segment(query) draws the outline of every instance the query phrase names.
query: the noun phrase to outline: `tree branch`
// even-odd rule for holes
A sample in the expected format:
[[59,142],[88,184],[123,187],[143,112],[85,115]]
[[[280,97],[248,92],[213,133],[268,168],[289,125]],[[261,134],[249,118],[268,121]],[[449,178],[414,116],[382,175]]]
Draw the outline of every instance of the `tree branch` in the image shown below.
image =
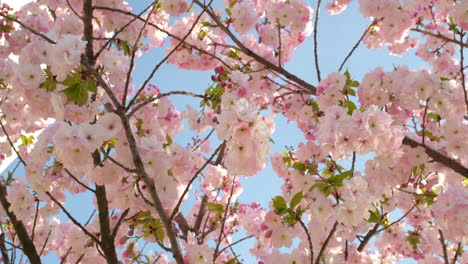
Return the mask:
[[295,75],[289,72],[280,66],[278,66],[270,62],[261,56],[257,54],[245,46],[219,19],[217,15],[207,8],[204,4],[197,0],[193,1],[202,8],[206,9],[206,13],[212,18],[220,29],[226,33],[239,48],[243,53],[252,58],[256,61],[262,64],[266,67],[278,73],[295,82],[304,89],[308,91],[313,94],[317,93],[316,92],[316,87],[312,85],[301,79]]
[[361,252],[370,240],[374,234],[375,235],[378,231],[377,232],[378,228],[381,225],[378,223],[376,223],[372,229],[365,235],[363,239],[359,245],[357,249],[358,252]]
[[5,246],[5,242],[4,244],[5,238],[5,234],[3,231],[0,235],[0,250],[2,255],[3,261],[4,264],[10,264],[10,262],[8,256],[8,252]]
[[8,141],[10,146],[16,154],[19,159],[24,166],[27,166],[25,162],[22,158],[18,151],[17,151],[15,146],[8,134],[3,124],[0,117],[0,125]]
[[24,28],[28,30],[32,33],[42,38],[48,42],[52,44],[56,44],[57,43],[42,33],[39,32],[30,27],[23,23],[19,20],[15,18],[11,17],[8,16],[0,13],[0,16],[6,19],[17,23],[23,27]]
[[77,221],[66,209],[63,205],[52,196],[49,192],[45,192],[48,197],[57,204],[72,222],[81,230],[92,239],[95,243],[100,244],[100,241],[92,234]]
[[439,238],[440,241],[442,246],[443,252],[444,263],[447,264],[449,264],[448,256],[447,252],[447,248],[446,246],[444,237],[442,232],[441,229],[438,229],[439,235],[440,235]]
[[310,264],[313,264],[314,258],[314,253],[312,240],[309,232],[306,225],[304,223],[300,217],[299,216],[298,221],[304,230],[307,236],[308,241],[309,245],[310,253]]
[[101,243],[99,244],[102,249],[108,264],[118,263],[118,260],[114,244],[114,240],[115,238],[111,230],[109,221],[108,202],[106,195],[106,190],[104,185],[96,185],[96,190],[95,194],[97,202],[100,231],[101,239],[100,237]]
[[462,175],[463,177],[468,178],[468,169],[458,162],[448,157],[433,149],[428,146],[422,144],[406,136],[405,136],[402,142],[402,144],[404,144],[413,147],[413,148],[418,147],[422,147],[426,150],[425,151],[433,160],[442,164],[456,172]]
[[438,34],[423,30],[422,30],[418,28],[414,28],[410,30],[416,32],[418,32],[427,35],[444,40],[445,41],[450,42],[455,44],[460,45],[466,48],[468,48],[468,44],[463,43],[451,38],[445,36],[441,34]]
[[322,81],[321,80],[321,77],[319,65],[318,56],[318,43],[317,39],[318,31],[318,25],[320,8],[321,4],[321,0],[318,0],[317,5],[317,7],[315,11],[314,33],[314,54],[316,70],[317,78],[318,82]]
[[337,226],[338,226],[338,222],[335,222],[332,228],[332,229],[326,239],[324,243],[323,243],[319,253],[316,259],[315,264],[320,264],[320,259],[322,255],[323,255],[326,248],[331,238],[336,230]]
[[9,210],[11,204],[6,199],[7,194],[7,190],[6,186],[0,183],[0,202],[3,208],[10,220],[19,239],[22,246],[23,251],[28,258],[31,264],[40,264],[41,260],[39,255],[33,242],[29,236],[27,231],[22,221],[18,219],[14,213]]
[[338,71],[340,72],[346,63],[348,59],[349,59],[355,50],[356,50],[363,39],[370,30],[379,20],[375,19],[367,28],[360,38],[356,43],[348,54],[343,61],[340,66]]

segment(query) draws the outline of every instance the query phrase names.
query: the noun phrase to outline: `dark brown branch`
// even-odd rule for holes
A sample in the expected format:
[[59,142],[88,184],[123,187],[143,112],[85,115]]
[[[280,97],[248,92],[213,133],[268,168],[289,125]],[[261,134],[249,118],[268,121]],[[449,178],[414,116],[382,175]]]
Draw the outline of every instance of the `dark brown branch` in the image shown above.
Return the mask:
[[444,40],[445,41],[450,42],[455,44],[460,45],[466,48],[468,48],[468,44],[466,44],[462,42],[456,40],[445,36],[441,34],[438,34],[423,30],[422,30],[418,28],[414,28],[410,30],[413,31],[421,33],[427,35]]
[[452,264],[456,264],[458,256],[459,256],[462,250],[461,242],[460,244],[459,242],[454,256],[452,262]]
[[234,242],[229,244],[229,245],[225,247],[220,250],[219,249],[218,255],[220,254],[227,249],[230,248],[235,245],[241,242],[250,238],[252,238],[255,236],[251,235],[246,237],[245,237],[238,240]]
[[22,246],[22,250],[29,259],[30,263],[35,264],[40,264],[41,260],[39,255],[33,242],[29,236],[27,231],[22,221],[18,219],[14,213],[9,210],[11,204],[7,200],[6,195],[7,197],[7,190],[6,186],[0,183],[0,202],[3,208],[10,220],[12,224]]
[[135,58],[139,43],[143,34],[144,30],[148,24],[152,14],[156,7],[157,2],[153,2],[152,4],[152,8],[148,15],[144,23],[144,24],[140,30],[131,50],[131,56],[129,68],[127,72],[127,75],[125,80],[124,91],[121,104],[124,106],[126,105],[127,96],[131,78],[131,74],[135,65]]
[[42,33],[39,32],[30,27],[23,23],[19,20],[15,18],[5,15],[0,13],[0,16],[6,19],[17,23],[23,27],[24,28],[28,30],[32,33],[38,36],[39,36],[48,42],[52,44],[56,44],[57,43]]
[[36,208],[35,213],[34,220],[32,228],[32,232],[31,237],[32,242],[34,242],[35,231],[37,220],[39,208],[39,200],[36,200]]
[[213,19],[218,27],[228,35],[231,39],[239,48],[243,53],[252,58],[256,61],[262,64],[266,67],[278,73],[295,82],[304,89],[315,94],[316,90],[316,87],[312,85],[301,79],[295,75],[289,72],[280,66],[278,66],[270,62],[261,56],[257,54],[245,46],[219,19],[217,15],[212,11],[207,8],[204,4],[197,0],[193,1],[202,8],[206,9],[206,13]]
[[169,239],[171,244],[171,251],[175,260],[177,264],[182,264],[184,263],[179,244],[176,236],[172,227],[172,223],[170,222],[154,185],[153,181],[147,173],[139,153],[138,150],[136,141],[132,131],[128,117],[127,117],[123,108],[119,107],[117,112],[122,122],[126,137],[128,141],[134,164],[138,173],[142,178],[149,192],[154,204],[154,208],[155,208],[164,226],[164,228]]
[[89,64],[94,65],[94,63],[93,38],[92,40],[93,32],[92,21],[93,11],[92,0],[84,0],[83,3],[83,15],[84,33],[84,37],[87,42],[85,48],[85,56],[88,61]]
[[[182,41],[182,38],[172,34],[171,32],[164,29],[153,23],[149,23],[150,26],[158,30],[179,41],[180,41],[184,42],[184,44],[197,51],[203,54],[205,54],[217,60],[228,68],[232,68],[222,59],[213,54],[208,52],[205,50],[191,44],[187,42]],[[99,9],[106,10],[123,14],[134,17],[134,18],[144,22],[145,20],[138,15],[134,14],[131,12],[114,8],[102,6],[95,6],[94,9]]]
[[310,264],[313,264],[314,258],[314,253],[312,240],[310,234],[310,233],[307,227],[300,217],[299,216],[298,221],[303,229],[307,236],[308,241],[309,245],[310,253]]
[[194,97],[203,98],[203,99],[207,97],[206,96],[189,92],[181,91],[171,91],[171,92],[160,94],[154,97],[148,99],[142,103],[138,105],[134,108],[132,110],[128,115],[130,117],[134,115],[138,110],[144,106],[149,104],[153,102],[158,99],[168,96],[173,95],[186,95]]
[[50,230],[49,230],[48,234],[44,242],[44,244],[43,244],[41,249],[39,255],[42,255],[43,251],[44,251],[47,244],[49,240],[51,233],[52,233],[52,229]]
[[[460,45],[460,68],[461,80],[463,91],[466,109],[466,113],[468,114],[468,94],[466,88],[465,80],[464,65],[464,46],[462,45]],[[463,29],[460,33],[460,41],[462,44],[464,34]]]
[[195,223],[192,230],[194,233],[198,235],[204,215],[205,215],[205,209],[207,200],[208,202],[208,197],[205,195],[203,195],[200,206]]
[[63,257],[61,257],[62,259],[60,263],[60,264],[64,264],[68,256],[71,251],[72,247],[69,247],[66,253]]
[[65,172],[76,182],[86,189],[92,192],[95,192],[95,190],[91,188],[76,178],[68,169],[64,168]]
[[8,141],[10,146],[16,154],[19,159],[24,166],[27,166],[24,160],[16,149],[16,148],[5,128],[2,121],[0,116],[0,124],[3,131]]
[[130,209],[128,207],[121,215],[119,219],[112,232],[112,237],[115,239],[116,236],[119,228],[120,228],[120,226],[125,218],[128,214]]
[[101,185],[96,185],[96,190],[95,194],[97,202],[100,231],[101,239],[100,246],[105,256],[107,263],[111,264],[118,263],[118,260],[114,244],[114,238],[113,233],[111,230],[109,221],[108,202],[106,195],[106,191],[105,186]]
[[361,252],[370,240],[377,232],[378,228],[381,225],[378,223],[376,223],[372,229],[365,235],[363,239],[359,245],[357,249],[358,252]]
[[[154,75],[158,70],[178,49],[182,44],[186,42],[186,40],[191,34],[193,30],[204,13],[204,11],[197,16],[197,17],[188,31],[184,36],[170,52],[155,66],[150,74],[146,79],[143,84],[132,99],[126,108],[127,110],[130,109],[139,95],[145,88],[146,86],[149,82],[154,76]],[[214,0],[211,0],[210,2],[210,3]],[[123,105],[125,105],[124,102]]]
[[323,243],[319,253],[316,259],[315,264],[320,264],[320,259],[324,253],[327,246],[331,238],[336,230],[337,226],[338,226],[338,222],[335,222],[332,228],[332,229],[326,239],[324,243]]
[[370,24],[360,38],[356,43],[348,54],[343,61],[340,66],[338,71],[340,72],[346,63],[349,58],[351,57],[354,52],[358,47],[362,41],[363,39],[370,30],[379,20],[376,19]]
[[446,246],[444,237],[441,229],[438,229],[439,235],[439,239],[442,246],[443,252],[444,263],[447,264],[449,264],[448,256],[447,252],[447,248]]
[[433,160],[442,164],[463,176],[463,177],[468,178],[468,169],[458,162],[448,157],[433,149],[428,146],[422,144],[406,136],[405,136],[402,142],[404,144],[413,147],[413,148],[418,147],[422,147],[426,150],[425,151]]
[[220,233],[217,240],[215,249],[213,257],[213,263],[215,263],[215,261],[218,255],[220,245],[222,240],[222,236],[224,232],[224,228],[226,223],[227,217],[228,211],[229,213],[229,205],[230,205],[234,190],[235,184],[235,177],[237,176],[234,176],[233,179],[230,193],[226,204],[224,210],[224,214],[223,218],[221,222],[220,231]]
[[136,171],[135,169],[131,169],[125,166],[110,156],[106,151],[102,150],[102,152],[106,158],[110,160],[115,164],[127,172],[131,173],[135,173]]
[[387,229],[396,224],[405,218],[417,205],[417,203],[415,203],[407,212],[395,221],[388,225],[378,230],[377,231],[378,234],[380,232]]
[[49,192],[45,192],[48,197],[57,204],[72,222],[81,230],[87,235],[95,242],[98,244],[101,242],[92,234],[77,221],[66,209],[63,205],[52,196]]
[[4,242],[5,240],[5,234],[3,231],[0,235],[0,251],[2,255],[3,261],[4,264],[10,264],[9,258],[8,257],[8,253]]
[[321,0],[318,0],[317,5],[317,7],[315,11],[314,33],[313,38],[314,36],[314,57],[315,61],[316,71],[318,82],[322,81],[321,80],[321,75],[319,66],[318,53],[318,43],[317,39],[318,31],[318,25],[320,8],[321,4]]
[[[127,23],[119,29],[116,31],[115,31],[113,36],[109,39],[106,42],[99,50],[96,54],[95,53],[94,59],[97,60],[102,52],[106,49],[106,47],[112,43],[112,41],[116,40],[119,33],[120,34],[122,32],[138,18],[136,17],[139,17],[145,12],[152,6],[153,6],[153,3],[152,3],[137,15],[134,17]],[[93,9],[97,9],[96,5]]]
[[178,212],[182,202],[183,201],[185,196],[190,188],[192,184],[198,176],[206,167],[216,155],[219,151],[223,152],[224,151],[225,143],[222,143],[213,153],[211,156],[194,175],[190,180],[183,192],[176,205],[169,219],[171,222],[175,216]]

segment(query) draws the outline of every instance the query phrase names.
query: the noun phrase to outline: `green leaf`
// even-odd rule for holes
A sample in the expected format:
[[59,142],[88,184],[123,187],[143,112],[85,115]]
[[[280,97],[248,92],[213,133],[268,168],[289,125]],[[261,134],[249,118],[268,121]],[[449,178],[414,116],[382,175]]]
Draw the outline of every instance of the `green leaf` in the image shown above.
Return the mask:
[[63,84],[65,86],[71,86],[77,83],[81,83],[82,82],[81,78],[81,74],[79,72],[75,71],[67,75],[66,79],[63,81],[59,83]]
[[315,188],[318,188],[321,193],[328,196],[330,193],[330,189],[331,191],[330,185],[324,182],[318,182],[320,183],[316,183],[309,188],[310,192],[311,191]]
[[38,86],[41,88],[47,89],[45,90],[49,92],[52,91],[56,90],[57,84],[58,83],[55,79],[55,75],[54,77],[50,70],[50,66],[48,66],[44,71],[46,78],[46,80]]
[[87,78],[87,90],[93,93],[97,93],[97,85],[94,79],[92,78]]
[[237,1],[233,1],[229,4],[229,8],[232,8],[236,5]]
[[351,95],[352,96],[356,96],[356,91],[352,90],[354,89],[348,88],[347,90],[347,94]]
[[228,15],[231,16],[231,12],[230,9],[226,8],[225,10]]
[[408,236],[406,236],[405,241],[406,241],[412,245],[413,249],[417,249],[418,245],[420,242],[420,235],[415,232],[412,232],[410,230]]
[[275,215],[276,213],[279,217],[280,216],[290,211],[288,208],[278,208],[274,209]]
[[351,80],[351,78],[350,74],[348,70],[346,70],[344,74],[347,78],[347,81]]
[[166,142],[168,143],[163,144],[163,148],[167,148],[166,147],[171,145],[173,142],[172,138],[168,135],[166,135]]
[[372,223],[380,223],[381,221],[381,217],[380,212],[377,208],[375,211],[368,210],[370,214],[370,216],[368,220],[367,221],[367,222]]
[[85,105],[88,100],[88,91],[86,88],[86,86],[81,83],[76,83],[61,91],[66,95],[67,99],[67,103],[72,102],[80,106]]
[[21,139],[22,143],[21,145],[26,146],[32,143],[33,143],[34,139],[34,137],[35,136],[31,135],[28,137],[24,136],[26,135],[21,135]]
[[277,209],[282,209],[287,208],[287,204],[285,200],[282,196],[277,196],[272,199],[273,205],[274,208]]
[[348,109],[348,115],[352,115],[353,111],[358,108],[356,106],[352,101],[348,100],[343,102],[343,107],[344,107]]
[[237,262],[237,258],[231,258],[231,259],[224,263],[227,264],[236,264]]
[[207,205],[209,211],[213,212],[220,213],[224,212],[224,208],[222,204],[212,203],[213,202],[208,202]]
[[211,23],[207,21],[203,21],[201,23],[203,28],[204,27],[210,27],[211,25]]
[[165,236],[164,230],[161,225],[159,228],[157,228],[155,232],[156,232],[156,236],[159,241],[163,241]]
[[302,199],[303,198],[303,194],[301,190],[300,192],[296,193],[293,197],[290,203],[290,208],[292,208],[292,209],[298,205]]
[[351,87],[358,87],[360,85],[358,81],[353,80],[351,81],[347,84]]

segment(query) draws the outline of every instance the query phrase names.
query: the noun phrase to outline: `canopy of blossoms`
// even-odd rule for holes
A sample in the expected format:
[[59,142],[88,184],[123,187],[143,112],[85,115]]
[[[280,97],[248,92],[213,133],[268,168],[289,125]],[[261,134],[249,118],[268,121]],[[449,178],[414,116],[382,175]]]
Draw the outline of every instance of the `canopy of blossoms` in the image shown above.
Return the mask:
[[[317,47],[320,11],[334,15],[342,12],[352,0],[313,1],[291,0],[180,0],[152,1],[142,12],[134,12],[127,2],[119,0],[36,0],[14,11],[6,2],[0,6],[0,163],[15,155],[26,174],[17,173],[16,168],[4,173],[0,185],[0,250],[3,263],[44,263],[46,255],[54,254],[64,263],[216,263],[231,264],[242,263],[243,256],[252,255],[259,264],[352,263],[394,263],[409,257],[420,263],[468,263],[468,255],[464,250],[468,241],[468,102],[465,58],[468,47],[468,0],[358,0],[359,10],[370,22],[337,72],[321,72]],[[416,70],[402,65],[388,72],[378,65],[358,81],[342,69],[360,43],[370,49],[385,48],[393,55],[404,56],[411,48],[429,66],[425,69]],[[242,190],[241,177],[255,177],[270,160],[277,177],[282,179],[281,193],[266,204],[237,202]],[[185,70],[211,72],[211,85],[194,92],[158,88],[150,82],[166,62]],[[315,70],[317,83],[309,83],[283,67],[295,56],[295,51],[309,36],[315,40],[315,61],[309,67]],[[272,153],[275,116],[282,116],[303,133],[304,142],[281,153]],[[135,59],[154,49],[164,49],[165,58],[151,64],[152,70],[140,86],[134,83]],[[95,211],[86,222],[78,221],[74,209],[67,204],[67,196],[81,193],[93,196]],[[200,106],[177,109],[171,99],[175,95],[197,98]],[[192,144],[185,146],[172,139],[187,130],[197,137]],[[254,241],[252,248],[244,252],[236,251],[236,245],[248,239]],[[59,213],[67,215],[67,221],[57,219]],[[182,213],[182,205],[190,209]]]

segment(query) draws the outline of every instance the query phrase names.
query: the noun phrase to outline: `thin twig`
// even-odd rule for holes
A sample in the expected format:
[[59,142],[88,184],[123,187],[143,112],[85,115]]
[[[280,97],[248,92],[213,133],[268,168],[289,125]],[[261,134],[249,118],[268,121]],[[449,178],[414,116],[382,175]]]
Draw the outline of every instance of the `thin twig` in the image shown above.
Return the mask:
[[0,13],[0,16],[6,19],[17,23],[23,27],[28,30],[32,33],[38,36],[39,36],[48,42],[52,44],[56,44],[57,43],[42,33],[39,32],[30,27],[23,23],[19,20],[15,18],[5,15]]
[[156,1],[152,3],[153,6],[146,19],[144,23],[144,24],[140,30],[136,39],[133,46],[132,46],[130,63],[129,68],[127,71],[127,75],[125,80],[124,91],[121,104],[124,106],[126,105],[127,96],[128,90],[130,83],[131,78],[131,74],[135,65],[135,58],[139,43],[143,34],[144,30],[148,24],[149,21],[158,3],[157,1]]
[[8,252],[5,245],[4,240],[5,242],[5,234],[3,231],[0,235],[0,252],[1,252],[4,263],[5,264],[10,264],[10,262],[8,256]]
[[452,262],[452,264],[456,264],[458,256],[459,256],[462,250],[461,242],[460,244],[459,242],[454,256]]
[[129,212],[130,209],[128,207],[121,215],[119,219],[112,232],[112,237],[115,238],[117,234],[119,228],[122,223],[124,218],[126,217]]
[[[146,79],[143,84],[129,103],[126,108],[127,110],[131,108],[135,101],[138,97],[140,93],[144,90],[146,86],[149,82],[154,76],[154,75],[158,70],[179,48],[186,40],[191,34],[200,19],[204,13],[206,11],[202,11],[197,17],[188,31],[181,40],[153,69],[149,76]],[[211,0],[209,4],[211,4],[213,0]]]
[[321,80],[321,75],[319,66],[318,53],[318,43],[317,39],[318,31],[318,25],[320,8],[321,4],[321,0],[318,0],[317,5],[317,7],[315,11],[314,33],[314,55],[315,61],[316,71],[318,82],[322,81]]
[[[462,45],[460,45],[460,64],[461,82],[462,84],[464,97],[466,109],[466,113],[468,114],[468,93],[466,89],[465,79],[464,66],[464,46]],[[463,43],[463,37],[464,33],[463,30],[461,30],[460,35],[460,42]]]
[[238,240],[234,242],[229,244],[229,245],[225,247],[220,250],[219,249],[218,255],[220,254],[227,249],[241,242],[250,238],[252,238],[255,236],[251,235],[246,237],[245,237]]
[[417,205],[417,203],[415,203],[407,212],[395,221],[388,225],[376,231],[376,233],[378,233],[382,231],[387,229],[396,224],[406,217]]
[[64,168],[65,172],[76,182],[86,189],[94,193],[95,191],[95,190],[91,188],[79,180],[66,168]]
[[379,20],[376,19],[370,24],[360,38],[356,43],[348,54],[343,61],[340,66],[338,72],[342,72],[341,71],[349,58],[351,57],[353,53],[358,47],[365,36],[370,30]]
[[10,145],[10,146],[16,154],[19,159],[23,164],[25,167],[26,165],[26,164],[24,160],[16,149],[16,146],[15,148],[14,144],[7,133],[0,116],[0,124],[3,131]]
[[231,39],[239,48],[243,53],[252,58],[256,61],[262,64],[266,67],[284,76],[292,81],[297,83],[301,88],[309,91],[315,94],[316,90],[316,87],[310,84],[293,74],[289,72],[282,67],[278,66],[259,55],[255,52],[246,47],[229,29],[229,28],[222,23],[219,18],[214,12],[210,10],[202,3],[198,0],[193,1],[202,8],[207,9],[206,13],[213,19],[218,27],[228,35]]
[[[6,185],[0,184],[0,202],[6,214],[10,220],[13,226],[17,236],[22,246],[22,250],[29,259],[30,263],[35,264],[40,264],[41,262],[40,256],[37,252],[37,250],[33,242],[29,236],[25,226],[22,221],[18,219],[14,213],[10,211],[10,204],[7,199],[7,190]],[[14,263],[14,261],[11,262]]]
[[378,233],[378,227],[381,225],[378,223],[376,223],[372,229],[365,235],[363,239],[359,245],[357,249],[358,252],[361,252],[373,236],[377,233]]
[[331,238],[336,230],[337,226],[338,226],[338,222],[335,222],[332,228],[332,229],[326,239],[324,243],[323,243],[319,253],[316,259],[315,264],[320,264],[320,259],[322,255],[323,255],[328,244]]
[[442,246],[443,252],[444,263],[447,264],[449,264],[448,256],[447,252],[447,248],[446,246],[444,237],[441,229],[438,229],[439,235],[439,239]]
[[176,205],[169,218],[171,222],[175,216],[178,212],[182,202],[183,201],[185,196],[190,188],[192,184],[198,176],[206,167],[216,155],[219,151],[224,152],[225,142],[224,142],[216,149],[208,160],[203,164],[201,168],[197,170],[193,177],[190,180],[179,199]]
[[413,31],[421,33],[427,35],[444,40],[445,41],[450,42],[455,44],[460,45],[466,48],[468,48],[468,44],[458,41],[455,39],[450,38],[440,34],[436,34],[428,31],[422,30],[418,28],[414,28],[410,30]]
[[221,223],[220,229],[220,233],[217,240],[215,249],[213,257],[213,262],[214,264],[217,257],[219,248],[219,247],[221,243],[222,239],[221,240],[224,229],[226,223],[229,206],[231,202],[231,199],[233,195],[235,184],[235,180],[236,176],[234,176],[232,182],[231,190],[225,207],[224,210],[224,214],[223,219]]
[[127,115],[130,117],[134,115],[138,110],[144,106],[153,102],[156,100],[160,99],[160,98],[172,95],[186,95],[205,99],[207,97],[206,96],[189,92],[183,91],[171,91],[171,92],[160,94],[154,97],[149,98],[132,109],[132,111]]
[[405,136],[402,142],[404,144],[410,146],[414,148],[419,146],[424,148],[426,153],[427,154],[435,161],[440,163],[451,169],[456,172],[462,175],[463,177],[468,178],[468,168],[465,167],[460,163],[448,157],[433,149],[426,145],[424,145],[406,136]]
[[48,197],[57,204],[72,222],[87,235],[94,241],[98,244],[101,242],[92,234],[77,221],[66,209],[63,205],[52,196],[49,192],[45,192]]
[[307,228],[307,227],[300,217],[297,218],[299,219],[297,219],[300,224],[305,232],[308,240],[310,252],[310,264],[313,264],[314,258],[314,253],[312,240],[308,229]]

